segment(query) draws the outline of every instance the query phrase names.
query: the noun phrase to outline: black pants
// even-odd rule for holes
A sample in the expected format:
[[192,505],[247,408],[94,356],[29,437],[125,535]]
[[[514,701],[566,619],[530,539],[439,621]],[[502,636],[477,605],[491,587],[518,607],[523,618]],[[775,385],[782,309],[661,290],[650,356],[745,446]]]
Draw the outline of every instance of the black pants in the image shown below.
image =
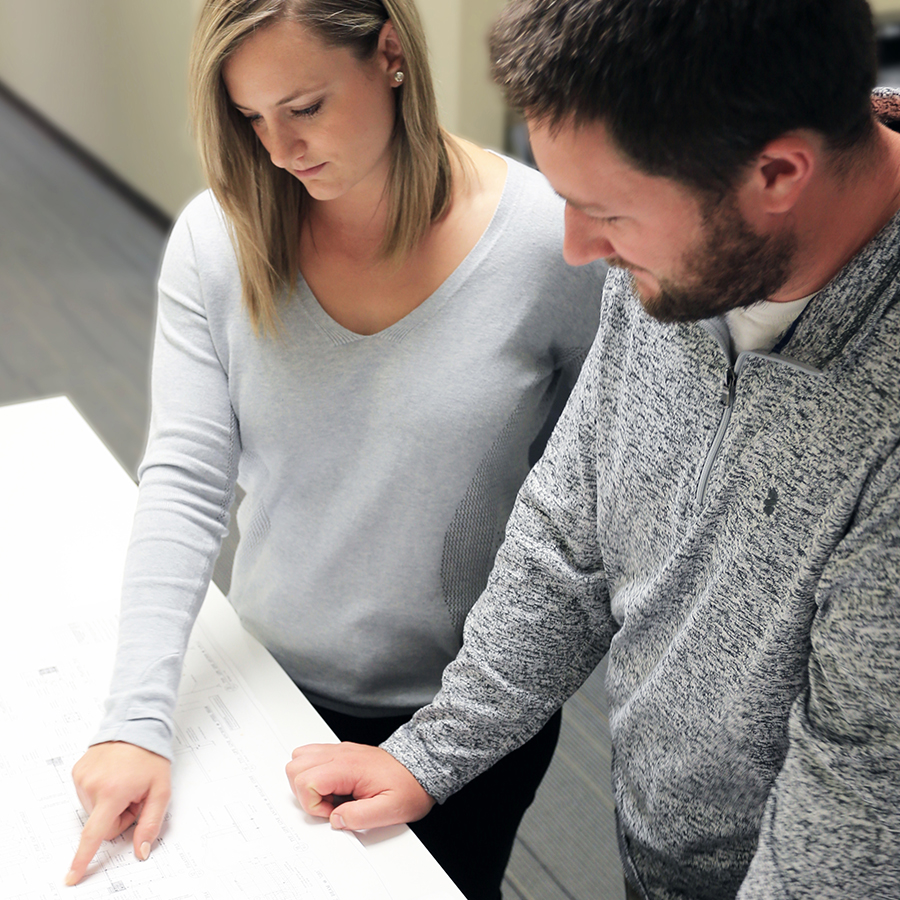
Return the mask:
[[[468,784],[442,804],[434,807],[424,819],[409,825],[468,900],[500,900],[502,879],[511,854],[517,829],[549,765],[558,740],[562,711],[555,714],[538,734]],[[318,712],[341,740],[377,746],[411,717],[405,716],[373,719],[353,717],[317,707]]]

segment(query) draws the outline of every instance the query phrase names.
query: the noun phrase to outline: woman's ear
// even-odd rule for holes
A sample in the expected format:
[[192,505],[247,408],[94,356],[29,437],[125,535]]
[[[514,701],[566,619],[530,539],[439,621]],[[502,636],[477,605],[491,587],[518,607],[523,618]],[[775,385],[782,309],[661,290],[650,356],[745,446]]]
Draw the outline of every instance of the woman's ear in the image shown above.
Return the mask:
[[404,63],[403,48],[398,34],[392,22],[388,20],[383,25],[379,36],[378,47],[378,54],[386,73],[391,76],[402,70]]

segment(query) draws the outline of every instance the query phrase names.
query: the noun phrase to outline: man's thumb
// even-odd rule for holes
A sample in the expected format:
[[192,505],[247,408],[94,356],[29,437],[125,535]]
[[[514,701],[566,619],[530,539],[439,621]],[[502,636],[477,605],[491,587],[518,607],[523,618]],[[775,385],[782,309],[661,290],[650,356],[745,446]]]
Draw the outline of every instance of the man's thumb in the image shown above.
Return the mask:
[[434,800],[422,790],[422,797],[415,802],[402,802],[395,793],[384,793],[372,798],[345,802],[336,808],[330,816],[331,826],[336,829],[357,831],[373,828],[417,821],[425,816],[434,804]]

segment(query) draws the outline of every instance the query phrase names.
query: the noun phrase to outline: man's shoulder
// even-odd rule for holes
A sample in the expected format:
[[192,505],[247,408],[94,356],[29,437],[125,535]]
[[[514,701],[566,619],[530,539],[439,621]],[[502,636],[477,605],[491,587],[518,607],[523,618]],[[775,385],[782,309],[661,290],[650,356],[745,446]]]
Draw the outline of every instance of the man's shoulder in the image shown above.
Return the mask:
[[873,110],[877,120],[882,124],[895,131],[900,131],[900,89],[887,87],[876,89],[873,93],[872,102]]

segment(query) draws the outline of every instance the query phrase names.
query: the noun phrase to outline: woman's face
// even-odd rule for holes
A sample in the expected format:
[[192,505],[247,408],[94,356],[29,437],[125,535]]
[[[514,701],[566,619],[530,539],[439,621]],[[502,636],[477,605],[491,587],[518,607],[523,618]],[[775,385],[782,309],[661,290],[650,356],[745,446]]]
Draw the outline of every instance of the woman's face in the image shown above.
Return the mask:
[[390,22],[382,29],[378,50],[371,60],[361,62],[348,48],[329,48],[308,29],[294,22],[282,21],[261,30],[244,42],[223,66],[223,77],[229,97],[240,113],[247,117],[274,164],[298,177],[314,200],[325,201],[370,192],[377,202],[382,194],[390,166],[390,148],[395,119],[394,74],[401,66],[400,46]]

